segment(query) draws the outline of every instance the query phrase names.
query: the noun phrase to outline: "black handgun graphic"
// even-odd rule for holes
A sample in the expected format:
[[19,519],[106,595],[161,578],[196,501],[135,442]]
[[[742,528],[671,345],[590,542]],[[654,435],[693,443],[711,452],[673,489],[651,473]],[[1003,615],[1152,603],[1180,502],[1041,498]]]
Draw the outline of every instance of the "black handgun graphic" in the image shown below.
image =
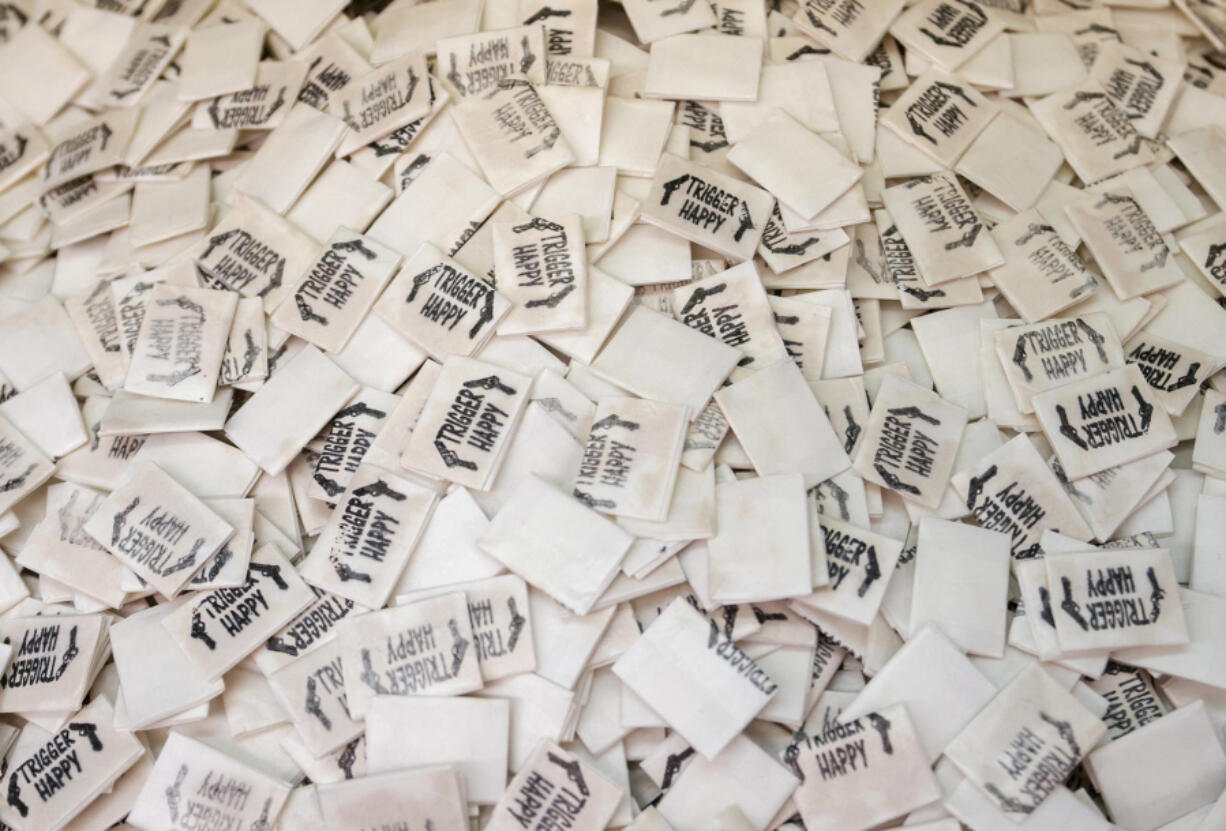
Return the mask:
[[941,424],[940,420],[923,412],[918,406],[908,406],[907,407],[891,408],[886,411],[895,416],[922,420],[932,425],[937,426]]
[[1039,614],[1040,618],[1051,627],[1055,629],[1055,625],[1054,613],[1051,605],[1049,589],[1045,585],[1038,588],[1041,607]]
[[[9,167],[14,163],[18,162],[26,153],[26,147],[29,143],[29,139],[21,134],[17,134],[17,152],[13,153],[10,157],[6,159],[5,167]],[[107,283],[103,283],[103,286],[107,286]]]
[[1213,427],[1213,431],[1215,435],[1219,435],[1226,431],[1226,403],[1220,403],[1214,407],[1214,413],[1215,419]]
[[57,511],[60,539],[67,541],[74,539],[78,534],[81,523],[76,521],[78,497],[81,495],[82,491],[73,491],[66,504]]
[[513,652],[527,622],[527,618],[519,613],[515,597],[508,597],[507,602],[508,607],[511,617],[508,626],[508,636],[507,647],[508,651]]
[[972,25],[968,27],[960,20],[951,28],[956,31],[970,29],[966,39],[948,38],[941,34],[932,32],[925,27],[921,27],[920,31],[931,39],[934,44],[956,48],[962,48],[966,46],[971,36],[988,21],[987,14],[975,3],[968,0],[949,0],[963,6],[966,10],[966,16],[973,19]]
[[1093,498],[1088,494],[1078,488],[1069,480],[1065,471],[1058,459],[1053,458],[1050,463],[1051,469],[1067,493],[1074,498],[1089,506],[1094,504]]
[[1026,341],[1024,336],[1020,336],[1016,342],[1012,358],[1012,362],[1020,368],[1026,381],[1033,381],[1033,374],[1026,362]]
[[412,278],[410,290],[406,298],[406,303],[412,303],[416,299],[419,289],[423,286],[429,283],[435,274],[444,268],[443,264],[439,263],[416,275]]
[[244,341],[245,345],[244,349],[243,360],[238,372],[231,377],[224,379],[231,382],[243,380],[251,372],[260,353],[260,347],[256,344],[253,333],[249,328],[244,333]]
[[1130,389],[1134,399],[1138,402],[1140,422],[1140,429],[1142,433],[1146,433],[1150,425],[1154,411],[1154,407],[1144,399],[1138,387],[1135,385]]
[[21,798],[20,793],[20,783],[17,777],[17,770],[10,775],[7,796],[7,803],[11,806],[15,808],[22,817],[27,817],[29,808]]
[[850,405],[844,405],[843,412],[847,426],[844,441],[844,451],[850,454],[862,430],[861,426],[856,422]]
[[921,302],[926,302],[934,298],[943,297],[947,294],[941,289],[924,289],[912,284],[899,284],[898,286],[900,290],[915,297]]
[[785,61],[792,62],[806,55],[810,55],[825,56],[830,54],[831,50],[806,44],[800,47],[785,57]]
[[[1084,28],[1073,31],[1077,35],[1084,35],[1091,34],[1104,36],[1108,39],[1119,41],[1122,38],[1117,30],[1099,23],[1091,23]],[[1071,8],[1081,11],[1088,10],[1092,6],[1091,2],[1083,3],[1071,2],[1073,0],[1061,0]]]
[[547,397],[545,398],[536,399],[536,404],[547,412],[557,413],[568,421],[575,421],[578,416],[566,409],[559,399],[555,397]]
[[405,501],[406,495],[395,490],[380,478],[364,486],[354,489],[353,494],[357,496],[388,497],[395,501]]
[[198,609],[192,611],[191,618],[190,638],[201,641],[209,651],[214,651],[217,645],[216,642],[207,631],[206,625]]
[[1073,598],[1071,580],[1067,577],[1062,577],[1061,580],[1064,600],[1061,603],[1061,607],[1079,626],[1084,631],[1088,631],[1089,626],[1081,612],[1080,606]]
[[462,384],[463,387],[469,389],[496,390],[506,395],[514,395],[516,390],[502,382],[499,376],[494,375],[484,377],[467,381]]
[[1029,241],[1039,234],[1050,233],[1054,233],[1055,229],[1051,225],[1035,223],[1029,223],[1025,232],[1015,240],[1015,246],[1021,246],[1026,245]]
[[174,298],[159,300],[155,301],[159,307],[174,306],[189,312],[194,312],[198,318],[198,322],[203,323],[206,316],[202,305],[191,300],[185,296],[179,296]]
[[1106,339],[1103,335],[1099,333],[1081,318],[1075,320],[1077,327],[1083,331],[1094,346],[1100,359],[1104,364],[1108,363],[1108,358],[1104,346]]
[[905,111],[905,116],[908,123],[914,134],[928,141],[934,145],[938,144],[937,140],[925,130],[922,121],[915,111],[916,107],[910,107]]
[[356,571],[347,563],[332,555],[329,559],[339,579],[343,582],[360,582],[369,584],[372,583],[372,578],[369,574]]
[[866,551],[866,557],[865,576],[857,591],[857,596],[863,598],[867,593],[872,584],[882,576],[875,546],[869,545]]
[[524,158],[529,159],[540,153],[553,148],[561,135],[560,128],[554,126],[544,135],[539,143],[533,147],[525,151]]
[[638,430],[640,426],[638,423],[622,419],[615,414],[610,414],[591,425],[591,430],[604,430],[617,428],[632,431]]
[[263,122],[266,122],[285,104],[286,100],[287,87],[281,87],[278,93],[278,97],[269,108],[264,115]]
[[1168,391],[1175,391],[1195,384],[1201,367],[1201,362],[1192,362],[1184,375],[1169,384],[1166,389]]
[[375,251],[366,246],[361,238],[355,238],[351,240],[333,243],[330,247],[334,250],[357,253],[369,260],[377,259],[378,255]]
[[1081,750],[1070,722],[1057,719],[1041,711],[1040,716],[1044,722],[1049,724],[1056,729],[1059,735],[1068,743],[1070,754],[1074,759],[1078,759],[1081,755]]
[[280,566],[276,564],[267,564],[252,562],[250,565],[250,570],[266,578],[271,579],[279,590],[285,591],[289,589],[289,585],[282,576]]
[[588,493],[577,488],[572,490],[572,495],[582,503],[593,510],[604,509],[610,510],[614,509],[618,506],[614,500],[604,499],[598,499]]
[[808,237],[802,242],[785,245],[775,245],[770,243],[762,242],[765,248],[773,253],[785,256],[802,256],[812,246],[820,242],[821,237]]
[[530,230],[559,232],[563,230],[562,225],[540,217],[533,217],[530,221],[519,225],[512,226],[512,232],[519,234]]
[[432,157],[425,153],[420,153],[413,158],[400,172],[400,182],[402,191],[416,179],[419,172],[431,161]]
[[1109,204],[1129,204],[1138,209],[1141,208],[1133,196],[1116,194],[1108,192],[1101,193],[1099,201],[1094,204],[1093,208],[1100,209]]
[[552,293],[545,298],[532,299],[528,300],[524,303],[524,308],[536,308],[540,307],[555,308],[568,296],[576,289],[573,283],[565,286],[557,292]]
[[892,472],[879,463],[875,463],[874,468],[886,486],[887,487],[896,491],[918,495],[920,492],[919,488],[900,479]]
[[1156,82],[1155,89],[1160,89],[1164,81],[1164,77],[1150,61],[1137,60],[1125,57],[1124,63],[1137,67],[1141,72],[1149,77]]
[[695,0],[683,0],[676,6],[665,10],[660,13],[661,18],[672,15],[682,15],[688,12],[695,4]]
[[983,228],[981,223],[976,222],[959,238],[945,244],[943,249],[947,251],[962,247],[970,248],[974,245],[978,235]]
[[364,403],[359,401],[338,411],[333,418],[333,421],[348,418],[366,416],[370,416],[376,419],[381,419],[386,417],[387,413],[373,408]]
[[136,506],[141,504],[141,500],[140,496],[132,496],[132,500],[124,510],[122,510],[110,520],[110,544],[114,545],[119,543],[119,538],[124,532],[124,525],[128,520],[128,516]]
[[577,759],[569,762],[550,751],[547,755],[548,760],[564,770],[571,782],[575,784],[581,795],[586,796],[590,796],[590,791],[583,775],[580,763]]
[[113,132],[107,123],[103,123],[100,127],[101,140],[99,150],[105,150],[110,138],[113,134]]
[[201,373],[200,368],[193,363],[183,368],[169,373],[152,373],[146,375],[146,380],[164,384],[169,387],[173,387],[184,381]]
[[360,655],[362,666],[362,670],[359,677],[371,690],[378,694],[386,694],[387,692],[383,685],[379,676],[374,669],[370,649],[362,648]]
[[837,37],[839,33],[825,23],[810,9],[806,7],[805,12],[811,25],[820,30],[827,32],[831,35]]
[[265,647],[271,651],[295,657],[300,653],[294,645],[288,643],[278,636],[274,635],[268,639]]
[[169,816],[170,816],[172,823],[177,823],[179,812],[179,805],[182,785],[186,778],[189,771],[187,765],[180,765],[175,778],[171,785],[165,789],[165,794]]
[[519,70],[521,74],[527,74],[529,70],[536,60],[536,55],[531,51],[529,38],[526,35],[521,38],[521,45],[524,53],[521,59]]
[[674,192],[691,179],[690,174],[683,174],[675,178],[667,181],[663,183],[663,195],[660,202],[662,206],[668,204]]
[[769,621],[787,621],[787,615],[780,612],[768,612],[755,605],[751,605],[751,610],[759,624],[764,624]]
[[305,322],[315,322],[326,326],[328,322],[327,318],[315,312],[305,298],[300,294],[295,294],[294,298],[301,320]]
[[68,729],[87,740],[93,753],[102,751],[104,747],[102,742],[98,736],[98,729],[96,724],[87,722],[72,722],[67,725]]
[[864,242],[862,239],[857,238],[854,243],[854,250],[853,259],[856,264],[870,276],[874,283],[879,284],[883,283],[883,278],[878,269],[879,262],[875,263],[869,260]]
[[551,17],[567,17],[571,15],[572,11],[568,9],[554,9],[548,6],[543,6],[535,13],[523,21],[522,25],[530,25],[541,21]]
[[449,468],[459,467],[465,469],[474,471],[478,469],[478,465],[473,462],[462,458],[453,450],[440,438],[436,438],[434,445],[445,465]]
[[319,695],[317,689],[317,683],[314,677],[308,677],[306,681],[306,693],[304,707],[305,712],[316,717],[320,722],[324,729],[331,731],[332,727],[331,721],[322,709],[322,699]]
[[[1113,159],[1117,160],[1125,156],[1139,154],[1141,147],[1144,146],[1145,137],[1138,133],[1134,135],[1130,143],[1123,149],[1113,154]],[[1160,254],[1165,260],[1166,252],[1165,246]],[[1147,266],[1142,266],[1141,271],[1147,270]],[[1151,264],[1149,268],[1155,267]]]
[[998,467],[994,464],[988,467],[981,475],[969,477],[968,488],[966,503],[968,510],[973,510],[978,499],[986,483],[998,473]]
[[208,567],[200,572],[196,577],[192,579],[191,583],[208,583],[214,580],[224,567],[233,557],[233,553],[228,545],[224,545],[211,560]]
[[1042,555],[1043,552],[1038,542],[1033,542],[1031,545],[1024,549],[1014,552],[1014,559],[1021,560],[1035,558]]
[[336,759],[336,763],[339,769],[343,772],[345,780],[351,780],[354,776],[353,767],[356,760],[357,746],[363,741],[363,737],[359,737],[346,744]]
[[269,822],[269,818],[272,797],[268,797],[264,801],[260,815],[249,827],[248,831],[271,831],[271,826]]
[[334,498],[341,494],[345,490],[345,486],[333,479],[321,473],[315,473],[312,478],[320,487],[328,497]]
[[688,747],[683,750],[675,754],[671,754],[667,757],[664,771],[661,779],[660,786],[662,791],[668,790],[672,785],[676,777],[680,772],[684,764],[695,752],[694,747]]
[[721,283],[708,287],[700,286],[695,288],[688,298],[679,313],[683,315],[687,314],[691,311],[698,305],[704,303],[707,298],[722,293],[726,288],[726,283]]
[[1226,252],[1226,242],[1210,244],[1204,266],[1207,269],[1212,269],[1223,252]]
[[1151,603],[1151,612],[1150,617],[1153,622],[1157,622],[1161,613],[1161,601],[1165,598],[1166,594],[1165,590],[1161,588],[1154,568],[1150,566],[1147,570],[1147,577],[1151,587],[1150,599]]
[[803,741],[808,743],[809,739],[805,734],[803,728],[799,728],[795,732],[791,741],[785,749],[782,758],[783,763],[790,769],[793,775],[803,783],[806,778],[798,763],[800,755],[800,750],[799,743]]
[[738,208],[738,226],[733,236],[734,241],[740,242],[745,232],[756,228],[745,202],[741,201]]
[[80,651],[77,645],[77,626],[73,625],[69,632],[69,641],[66,649],[57,668],[55,676],[57,680],[63,676],[72,662],[78,655]]
[[448,620],[448,628],[453,640],[451,649],[452,659],[451,673],[456,675],[461,667],[469,645],[469,640],[463,637],[459,629],[455,617]]
[[1063,110],[1071,110],[1083,103],[1094,100],[1105,99],[1106,93],[1081,90],[1077,90],[1073,94],[1072,98],[1062,106]]
[[479,315],[475,323],[470,329],[468,333],[468,337],[471,341],[479,333],[486,324],[492,322],[494,317],[494,309],[493,311],[495,293],[492,291],[487,291],[484,296]]
[[1067,412],[1062,404],[1055,407],[1059,423],[1058,432],[1082,450],[1087,450],[1088,446],[1068,420]]
[[893,748],[892,743],[889,737],[889,729],[892,727],[891,722],[879,713],[869,713],[866,716],[874,730],[876,730],[881,739],[883,752],[889,755],[893,755]]
[[1033,811],[1033,806],[1028,805],[1013,797],[1007,795],[1000,791],[998,787],[993,783],[985,783],[985,788],[994,798],[1003,812],[1008,813],[1017,813],[1028,814]]
[[450,69],[445,75],[462,97],[465,93],[465,88],[460,75],[458,71],[456,54],[454,52],[449,55]]
[[721,615],[722,616],[724,636],[731,641],[733,638],[733,634],[740,607],[738,604],[728,604],[723,607]]

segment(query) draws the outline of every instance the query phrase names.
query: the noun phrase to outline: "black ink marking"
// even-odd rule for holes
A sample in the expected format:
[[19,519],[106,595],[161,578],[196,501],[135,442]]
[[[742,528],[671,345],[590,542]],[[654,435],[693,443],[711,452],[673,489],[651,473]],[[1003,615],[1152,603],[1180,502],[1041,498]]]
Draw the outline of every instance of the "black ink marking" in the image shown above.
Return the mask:
[[547,752],[547,757],[549,761],[561,768],[566,772],[568,777],[576,786],[583,796],[589,796],[590,792],[582,772],[579,760],[567,761],[559,757],[551,752]]
[[324,712],[322,708],[322,700],[318,693],[316,680],[312,677],[308,677],[306,681],[306,693],[304,706],[304,710],[308,713],[316,717],[325,729],[331,731],[332,727],[331,721]]
[[210,652],[216,650],[216,641],[209,635],[204,621],[198,609],[192,611],[191,620],[190,638],[201,641]]
[[994,477],[998,472],[997,466],[993,464],[986,469],[983,473],[978,476],[971,477],[968,484],[968,492],[966,502],[968,510],[973,510],[977,501],[978,497],[987,481]]
[[1088,446],[1084,440],[1080,437],[1076,430],[1069,422],[1067,413],[1063,405],[1056,405],[1055,409],[1059,423],[1058,432],[1082,450],[1088,450]]
[[1061,604],[1061,609],[1067,613],[1078,625],[1083,631],[1089,631],[1089,626],[1081,612],[1079,604],[1073,598],[1071,580],[1067,577],[1061,577],[1063,597]]

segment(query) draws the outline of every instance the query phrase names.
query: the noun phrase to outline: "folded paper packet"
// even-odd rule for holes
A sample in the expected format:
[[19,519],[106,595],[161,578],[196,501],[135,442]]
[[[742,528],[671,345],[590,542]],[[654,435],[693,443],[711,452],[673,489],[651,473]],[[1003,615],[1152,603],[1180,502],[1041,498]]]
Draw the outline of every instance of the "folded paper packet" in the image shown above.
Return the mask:
[[14,828],[756,831],[1217,829],[1226,815],[1226,757],[1220,744],[1226,615],[1226,310],[1226,12],[1206,0],[1071,4],[1042,0],[623,0],[431,0],[123,0],[94,4],[0,3],[0,824]]

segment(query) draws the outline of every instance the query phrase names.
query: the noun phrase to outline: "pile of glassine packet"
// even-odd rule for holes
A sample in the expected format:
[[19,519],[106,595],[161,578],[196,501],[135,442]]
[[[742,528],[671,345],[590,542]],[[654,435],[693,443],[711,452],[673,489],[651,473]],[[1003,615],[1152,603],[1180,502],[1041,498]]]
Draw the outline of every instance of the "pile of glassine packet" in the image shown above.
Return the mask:
[[1201,0],[10,0],[0,3],[0,827],[31,831],[601,831],[1226,831],[1226,1]]

